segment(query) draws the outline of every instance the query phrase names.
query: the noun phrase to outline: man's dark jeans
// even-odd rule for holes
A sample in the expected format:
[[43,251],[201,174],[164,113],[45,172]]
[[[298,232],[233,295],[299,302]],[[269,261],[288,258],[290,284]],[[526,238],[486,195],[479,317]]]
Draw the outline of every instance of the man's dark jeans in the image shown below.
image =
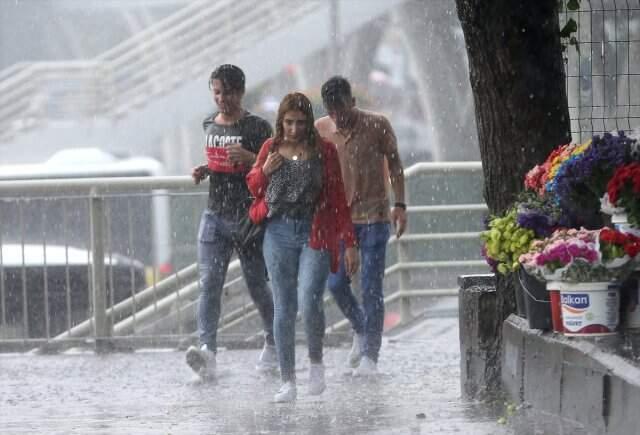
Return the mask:
[[229,263],[234,249],[237,251],[240,260],[243,273],[250,295],[262,318],[267,343],[274,346],[273,329],[274,310],[272,294],[266,283],[266,270],[260,243],[248,248],[241,248],[238,238],[238,222],[222,218],[215,213],[207,209],[202,216],[198,233],[198,258],[200,287],[201,291],[198,302],[197,319],[200,340],[200,344],[207,344],[209,349],[215,352],[217,348],[217,330],[220,316],[222,291]]
[[369,224],[354,224],[360,255],[362,306],[360,306],[351,289],[351,281],[345,271],[344,258],[344,245],[341,246],[340,268],[336,273],[329,276],[328,286],[340,309],[350,322],[356,333],[365,336],[363,354],[377,363],[380,348],[384,321],[384,305],[383,282],[385,267],[386,246],[390,235],[390,224],[385,222]]

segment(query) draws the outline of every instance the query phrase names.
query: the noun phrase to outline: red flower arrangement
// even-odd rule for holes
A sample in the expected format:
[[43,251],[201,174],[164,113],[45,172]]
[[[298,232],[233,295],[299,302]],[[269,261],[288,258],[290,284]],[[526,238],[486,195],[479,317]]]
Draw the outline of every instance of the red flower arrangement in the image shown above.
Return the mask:
[[[640,238],[631,234],[619,232],[605,227],[600,232],[599,238],[601,243],[605,242],[608,249],[615,250],[621,249],[626,254],[633,259],[640,251]],[[612,256],[616,256],[614,253]]]
[[618,168],[607,185],[608,201],[615,207],[622,208],[627,215],[628,222],[634,226],[640,229],[640,163],[634,162]]

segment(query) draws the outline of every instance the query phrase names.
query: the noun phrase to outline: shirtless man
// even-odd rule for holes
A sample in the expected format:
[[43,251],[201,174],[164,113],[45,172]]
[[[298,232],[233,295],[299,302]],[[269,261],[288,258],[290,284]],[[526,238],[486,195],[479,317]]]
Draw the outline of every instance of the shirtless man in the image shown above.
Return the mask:
[[[324,83],[321,91],[324,105],[329,115],[316,121],[316,126],[321,136],[336,144],[340,159],[347,200],[350,206],[361,258],[362,307],[354,296],[342,260],[339,271],[328,278],[328,286],[342,312],[349,320],[355,332],[353,346],[349,355],[348,364],[354,368],[353,376],[367,376],[376,374],[384,320],[383,280],[385,267],[386,246],[390,235],[390,222],[393,226],[397,238],[404,233],[407,222],[404,198],[404,182],[403,167],[398,153],[396,137],[388,120],[383,115],[357,108],[349,83],[344,77],[334,76]],[[390,179],[395,202],[390,211],[387,191],[388,179]]]

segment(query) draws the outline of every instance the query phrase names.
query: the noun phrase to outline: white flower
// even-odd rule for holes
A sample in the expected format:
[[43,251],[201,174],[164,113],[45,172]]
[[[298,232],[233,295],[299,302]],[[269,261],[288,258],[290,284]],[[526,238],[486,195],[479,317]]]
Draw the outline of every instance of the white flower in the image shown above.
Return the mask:
[[605,193],[603,197],[600,199],[601,209],[602,212],[609,215],[620,214],[624,214],[625,210],[624,209],[619,207],[615,207],[609,200],[608,193]]

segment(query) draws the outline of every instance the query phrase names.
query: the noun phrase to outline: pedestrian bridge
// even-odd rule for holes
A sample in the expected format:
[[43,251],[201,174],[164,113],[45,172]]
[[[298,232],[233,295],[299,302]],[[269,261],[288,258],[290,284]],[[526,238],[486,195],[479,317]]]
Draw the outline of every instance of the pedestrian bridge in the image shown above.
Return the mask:
[[[296,352],[299,392],[296,404],[276,404],[271,401],[280,383],[276,374],[260,375],[253,369],[261,344],[259,320],[248,296],[237,262],[230,267],[224,293],[216,379],[209,383],[195,383],[184,358],[184,349],[197,340],[194,312],[198,289],[194,262],[198,219],[206,203],[206,186],[194,186],[189,177],[131,177],[127,178],[1,181],[0,258],[0,392],[0,423],[6,433],[128,433],[397,434],[511,434],[513,429],[497,422],[505,411],[461,400],[459,355],[456,276],[488,271],[480,256],[479,234],[487,211],[482,199],[482,170],[479,162],[419,163],[406,170],[410,229],[401,239],[389,241],[385,286],[386,320],[378,377],[364,381],[351,376],[345,365],[351,338],[348,325],[329,297],[324,298],[327,321],[325,356],[327,390],[320,396],[305,395],[308,366],[301,325],[296,328],[301,337]],[[136,236],[147,233],[167,241],[142,244]]]
[[308,364],[304,346],[297,346],[298,398],[294,404],[274,404],[272,398],[280,383],[277,375],[260,375],[253,369],[259,350],[221,349],[218,355],[218,374],[214,382],[196,385],[190,381],[192,373],[184,362],[184,352],[170,348],[100,355],[74,348],[57,355],[0,354],[0,424],[3,433],[15,435],[37,433],[66,434],[106,433],[116,435],[151,433],[184,434],[292,434],[300,435],[355,434],[433,434],[504,435],[518,433],[497,422],[503,413],[487,409],[484,404],[464,402],[460,399],[458,333],[456,317],[429,319],[389,335],[384,340],[377,379],[366,381],[351,377],[343,368],[349,349],[345,346],[326,348],[325,355],[327,389],[321,396],[307,396],[306,391]]

